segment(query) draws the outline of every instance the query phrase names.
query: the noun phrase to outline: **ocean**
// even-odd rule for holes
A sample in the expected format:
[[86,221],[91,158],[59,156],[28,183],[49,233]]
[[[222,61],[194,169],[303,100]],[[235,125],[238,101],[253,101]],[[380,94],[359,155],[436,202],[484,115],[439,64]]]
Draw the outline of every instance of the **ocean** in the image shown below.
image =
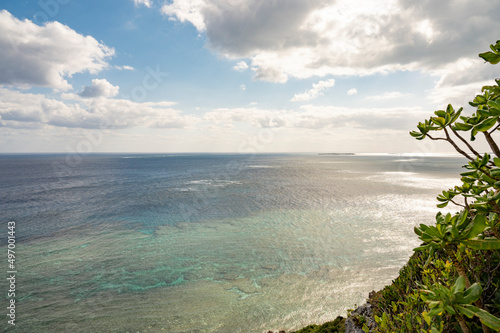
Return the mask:
[[[256,155],[226,154],[180,154],[10,155],[0,155],[0,207],[2,226],[0,244],[4,259],[2,285],[4,317],[0,327],[13,332],[192,332],[247,333],[297,329],[312,323],[326,322],[364,302],[370,292],[392,282],[419,242],[412,228],[421,223],[432,224],[437,211],[435,198],[442,190],[458,185],[464,159],[456,156],[268,154]],[[15,300],[15,326],[8,323],[9,305]],[[7,279],[15,274],[15,296],[7,296],[11,282]],[[15,250],[13,266],[8,267],[8,248]],[[15,234],[9,234],[8,222],[15,222]]]

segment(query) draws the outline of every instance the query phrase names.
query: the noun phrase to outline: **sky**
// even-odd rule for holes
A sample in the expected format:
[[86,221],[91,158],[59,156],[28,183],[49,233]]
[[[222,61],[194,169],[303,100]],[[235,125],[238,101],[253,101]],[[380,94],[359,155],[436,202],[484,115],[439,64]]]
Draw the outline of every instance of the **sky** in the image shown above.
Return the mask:
[[407,134],[436,110],[443,109],[450,103],[456,108],[463,106],[466,114],[474,112],[468,104],[484,85],[489,85],[500,76],[500,67],[487,64],[477,56],[500,38],[500,2],[480,0],[411,1],[407,0],[169,0],[43,0],[35,1],[3,0],[0,4],[0,153],[57,152],[68,153],[121,152],[151,153],[200,152],[263,153],[276,152],[435,153],[450,151],[445,143],[416,141]]

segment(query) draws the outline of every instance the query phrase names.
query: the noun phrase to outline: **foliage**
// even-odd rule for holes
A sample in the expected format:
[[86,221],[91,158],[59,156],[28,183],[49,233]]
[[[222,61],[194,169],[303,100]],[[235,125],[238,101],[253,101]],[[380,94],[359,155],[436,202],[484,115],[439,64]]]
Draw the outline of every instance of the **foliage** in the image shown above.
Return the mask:
[[[463,116],[463,107],[456,110],[449,104],[445,110],[435,111],[433,116],[417,125],[417,130],[409,133],[418,140],[428,139],[445,141],[468,160],[465,172],[461,173],[461,184],[438,195],[438,207],[443,208],[451,204],[459,208],[457,213],[437,214],[435,225],[429,226],[421,223],[414,231],[422,242],[399,276],[391,285],[372,295],[369,299],[378,325],[374,332],[481,332],[500,331],[500,232],[500,149],[493,138],[500,126],[500,79],[496,79],[496,85],[482,87],[482,94],[476,96],[469,104],[477,110],[470,116]],[[480,53],[479,57],[492,64],[500,63],[500,40],[490,46],[491,52]],[[480,154],[472,145],[479,136],[483,137],[492,153]],[[460,132],[469,132],[471,138],[467,139]]]
[[322,325],[311,325],[301,329],[301,330],[291,333],[344,333],[345,331],[345,318],[338,316],[334,321],[328,322]]
[[479,318],[485,325],[496,330],[500,330],[500,319],[492,315],[486,311],[470,304],[478,301],[483,291],[482,287],[476,282],[465,291],[465,279],[461,275],[456,281],[450,289],[442,284],[437,283],[427,290],[421,290],[422,294],[421,297],[428,305],[430,309],[428,316],[427,322],[430,323],[430,318],[439,317],[446,313],[452,316],[457,316],[461,326],[464,325],[464,316],[471,318],[475,316]]
[[480,57],[484,59],[484,60],[493,64],[497,64],[500,60],[500,41],[497,41],[495,45],[491,45],[490,47],[493,52],[487,52],[479,54]]

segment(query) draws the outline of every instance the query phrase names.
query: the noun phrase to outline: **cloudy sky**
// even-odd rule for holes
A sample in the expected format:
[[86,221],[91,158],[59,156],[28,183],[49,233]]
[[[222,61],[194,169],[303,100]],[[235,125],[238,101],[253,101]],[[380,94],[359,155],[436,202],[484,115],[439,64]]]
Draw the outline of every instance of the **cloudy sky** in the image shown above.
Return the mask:
[[183,0],[50,0],[31,1],[5,0],[0,3],[0,152],[303,152],[430,153],[448,150],[446,146],[415,141],[407,134],[422,120],[451,102],[455,107],[464,106],[484,86],[500,76],[500,67],[486,64],[476,56],[500,38],[500,2],[480,0],[411,1],[407,0]]

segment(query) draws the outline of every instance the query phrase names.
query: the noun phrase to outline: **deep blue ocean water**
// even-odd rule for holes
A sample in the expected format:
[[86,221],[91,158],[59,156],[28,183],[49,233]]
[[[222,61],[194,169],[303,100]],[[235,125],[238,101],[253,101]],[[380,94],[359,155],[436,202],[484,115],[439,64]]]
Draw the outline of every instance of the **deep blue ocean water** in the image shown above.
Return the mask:
[[[435,197],[443,190],[457,184],[464,159],[457,157],[416,157],[392,155],[367,156],[269,154],[265,155],[214,154],[104,154],[80,156],[79,155],[0,155],[0,217],[4,230],[1,239],[2,253],[6,253],[7,221],[16,221],[17,309],[15,332],[263,332],[272,329],[293,329],[312,323],[330,320],[363,301],[369,292],[390,282],[418,244],[412,227],[420,223],[431,224],[437,211]],[[7,320],[0,327],[8,327]]]

